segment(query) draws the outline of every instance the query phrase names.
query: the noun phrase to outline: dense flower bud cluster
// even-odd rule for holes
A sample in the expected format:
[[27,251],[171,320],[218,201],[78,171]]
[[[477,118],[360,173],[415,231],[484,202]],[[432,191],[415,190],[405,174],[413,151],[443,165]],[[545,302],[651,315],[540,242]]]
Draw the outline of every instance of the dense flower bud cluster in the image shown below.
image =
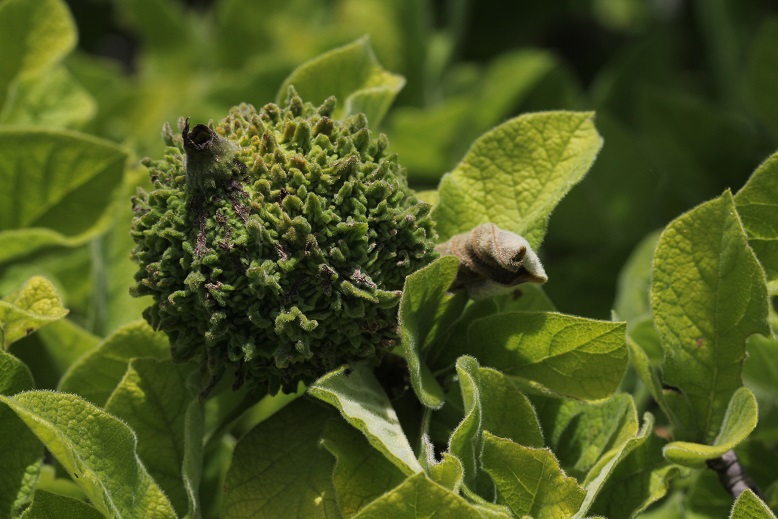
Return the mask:
[[162,132],[168,146],[163,160],[145,160],[154,186],[149,192],[141,191],[133,200],[134,259],[139,265],[133,295],[152,295],[155,303],[143,313],[151,325],[169,335],[174,359],[200,358],[216,379],[226,371],[234,372],[237,384],[248,383],[266,386],[269,391],[295,388],[299,380],[308,383],[335,367],[362,359],[377,359],[396,343],[397,309],[405,277],[435,258],[434,244],[436,236],[428,205],[417,200],[407,186],[404,170],[387,150],[386,136],[373,137],[362,114],[340,122],[330,117],[336,101],[330,97],[320,108],[304,102],[291,90],[285,106],[268,104],[258,111],[250,105],[239,105],[218,125],[189,127],[188,121],[179,123],[181,135],[176,137],[168,125]]

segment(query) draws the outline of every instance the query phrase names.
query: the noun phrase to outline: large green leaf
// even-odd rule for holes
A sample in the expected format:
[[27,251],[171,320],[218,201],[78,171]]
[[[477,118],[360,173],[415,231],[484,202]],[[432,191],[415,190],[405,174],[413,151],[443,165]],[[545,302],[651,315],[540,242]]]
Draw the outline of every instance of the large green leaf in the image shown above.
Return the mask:
[[439,189],[439,203],[434,210],[441,241],[487,222],[493,222],[503,229],[517,233],[527,239],[533,249],[537,250],[545,234],[548,217],[559,201],[588,171],[602,145],[602,140],[594,128],[592,113],[561,112],[549,112],[524,115],[506,122],[477,139],[460,164],[442,178]]
[[584,498],[585,492],[574,479],[565,475],[551,451],[546,449],[524,447],[506,439],[484,432],[483,465],[496,484],[500,500],[506,503],[518,517],[529,516],[539,519],[567,519],[579,508]]
[[308,390],[310,394],[337,408],[345,419],[364,434],[372,446],[381,452],[404,473],[410,475],[416,472],[421,472],[422,468],[417,459],[399,422],[394,408],[370,368],[363,364],[357,364],[350,368],[344,368],[328,373],[315,382]]
[[58,62],[75,47],[77,36],[77,29],[66,3],[61,0],[6,0],[0,4],[0,46],[3,50],[3,58],[0,62],[0,107],[4,106],[9,85],[18,77],[43,71]]
[[435,379],[422,356],[422,352],[430,347],[435,335],[442,332],[441,328],[451,320],[459,316],[466,301],[463,297],[456,298],[447,292],[456,277],[459,266],[459,260],[451,255],[439,259],[407,277],[404,286],[399,312],[399,332],[404,355],[410,371],[412,386],[420,402],[427,407],[435,409],[440,408],[444,402],[443,390]]
[[0,400],[16,413],[38,437],[84,491],[94,506],[107,516],[118,519],[127,518],[176,518],[175,512],[162,491],[156,484],[138,458],[136,448],[137,440],[132,430],[121,421],[75,395],[45,391],[31,391],[10,397],[0,396]]
[[[151,475],[165,493],[180,517],[184,515],[192,519],[200,516],[197,494],[200,467],[202,463],[202,444],[203,430],[202,407],[198,400],[198,390],[188,384],[188,379],[193,370],[192,364],[173,364],[171,360],[133,359],[123,378],[106,403],[105,410],[128,424],[136,433],[138,455]],[[184,468],[194,469],[194,475]]]
[[677,417],[689,416],[683,423],[676,424],[675,439],[709,443],[718,433],[730,399],[741,383],[741,370],[746,338],[755,333],[769,334],[767,319],[767,293],[763,271],[748,243],[736,211],[732,195],[727,191],[720,197],[701,205],[671,222],[663,232],[655,250],[651,294],[651,306],[657,330],[667,354],[663,368],[664,382],[678,389],[681,393],[684,410],[674,409]]
[[757,168],[748,181],[735,195],[735,203],[747,235],[748,241],[765,270],[770,291],[774,294],[778,293],[778,153],[773,155]]
[[[5,519],[13,517],[19,506],[28,500],[37,482],[43,457],[43,452],[37,438],[13,412],[5,406],[0,406],[0,465],[2,472],[0,479],[0,518]],[[34,385],[31,373],[24,364],[12,355],[0,351],[0,395],[9,396],[22,391],[32,389]]]
[[28,335],[37,329],[64,317],[69,311],[62,306],[62,301],[54,286],[45,277],[35,276],[25,282],[19,289],[0,300],[0,349],[5,350],[14,342]]
[[35,494],[32,504],[18,519],[59,519],[63,518],[74,519],[104,519],[104,515],[84,501],[44,491],[38,490]]
[[162,332],[156,332],[144,321],[136,321],[120,328],[95,348],[77,360],[64,375],[58,387],[60,391],[76,393],[87,400],[99,406],[104,406],[110,396],[125,374],[132,358],[152,358],[162,360],[170,357],[167,337]]
[[7,101],[0,114],[0,124],[35,125],[50,128],[79,128],[93,118],[97,111],[96,102],[91,96],[72,76],[65,67],[60,66],[50,71],[27,77],[17,82],[11,90]]
[[318,104],[333,95],[339,101],[333,116],[340,119],[359,113],[364,113],[373,129],[378,127],[392,102],[405,83],[404,77],[389,73],[380,66],[366,36],[351,43],[320,55],[296,68],[282,85],[277,96],[277,102],[283,101],[290,86],[294,87],[303,100]]
[[369,503],[406,480],[406,475],[395,466],[377,450],[371,446],[363,435],[340,419],[327,421],[322,438],[322,445],[336,457],[336,464],[332,476],[339,509],[342,515],[347,518],[352,516]]
[[776,516],[764,502],[749,489],[745,489],[737,498],[730,514],[729,519],[776,519]]
[[633,399],[630,395],[620,393],[601,403],[591,404],[571,399],[563,399],[535,396],[533,400],[546,438],[546,445],[552,449],[567,473],[576,477],[583,478],[595,464],[610,451],[621,448],[624,443],[635,436],[639,428],[637,413]]
[[221,518],[226,519],[249,518],[253,519],[291,517],[337,517],[337,508],[332,481],[333,457],[318,445],[324,423],[334,415],[329,408],[301,397],[253,429],[242,438],[235,448],[232,463],[226,477]]
[[718,436],[709,444],[704,444],[682,441],[675,441],[668,444],[664,449],[664,454],[667,459],[677,464],[697,468],[704,468],[706,460],[719,457],[739,444],[753,431],[757,424],[758,413],[756,400],[752,392],[747,387],[740,387],[734,393],[727,407]]
[[436,517],[450,517],[460,519],[483,519],[480,513],[460,496],[448,490],[427,478],[424,474],[420,473],[410,477],[403,483],[391,491],[380,497],[361,510],[354,519],[383,519],[391,517],[393,519],[422,519]]
[[517,376],[536,382],[556,393],[586,400],[596,400],[608,397],[617,389],[626,368],[628,357],[625,341],[625,324],[594,320],[555,313],[525,312],[516,312],[493,315],[476,320],[469,326],[468,335],[473,354],[485,365],[493,367],[508,375]]
[[121,185],[127,153],[123,148],[104,140],[64,130],[12,129],[0,129],[0,183],[4,188],[0,193],[0,263],[25,255],[43,246],[80,244],[98,232],[106,222],[104,215],[112,200],[112,193]]

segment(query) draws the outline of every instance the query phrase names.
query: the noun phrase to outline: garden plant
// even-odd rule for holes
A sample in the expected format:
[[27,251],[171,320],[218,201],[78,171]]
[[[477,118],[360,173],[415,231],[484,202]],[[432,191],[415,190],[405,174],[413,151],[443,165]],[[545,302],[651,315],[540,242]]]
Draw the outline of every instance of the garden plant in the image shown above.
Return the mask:
[[[103,4],[108,30],[61,0],[1,0],[0,5],[0,334],[0,518],[536,518],[690,518],[775,519],[778,501],[778,11],[759,0],[678,2],[604,0],[518,4],[366,0],[264,2],[125,0]],[[131,61],[100,56],[89,46],[107,34],[134,49]],[[561,25],[594,60],[564,58],[571,45],[555,31]]]

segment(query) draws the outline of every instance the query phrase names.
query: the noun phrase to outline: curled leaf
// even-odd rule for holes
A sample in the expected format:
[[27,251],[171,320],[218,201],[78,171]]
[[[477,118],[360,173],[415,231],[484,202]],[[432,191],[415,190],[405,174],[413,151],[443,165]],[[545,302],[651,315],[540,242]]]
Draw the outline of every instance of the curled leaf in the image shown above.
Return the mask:
[[451,290],[464,288],[472,298],[479,299],[509,291],[518,284],[529,282],[543,284],[548,278],[539,259],[525,238],[512,232],[501,229],[493,223],[484,223],[467,232],[456,235],[447,241],[436,246],[436,250],[442,255],[452,255],[460,259],[460,267]]

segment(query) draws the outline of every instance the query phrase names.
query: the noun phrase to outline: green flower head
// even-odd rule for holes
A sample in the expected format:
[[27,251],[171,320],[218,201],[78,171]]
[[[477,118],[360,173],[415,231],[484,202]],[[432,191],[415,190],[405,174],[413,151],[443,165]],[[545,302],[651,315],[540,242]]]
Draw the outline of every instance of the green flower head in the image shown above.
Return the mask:
[[434,259],[435,232],[429,206],[414,197],[395,155],[388,152],[386,135],[373,136],[362,114],[338,122],[330,118],[336,100],[329,98],[318,108],[301,100],[292,89],[284,106],[269,104],[258,110],[243,103],[217,124],[190,126],[188,121],[179,121],[180,137],[166,125],[162,134],[168,146],[163,160],[145,160],[154,188],[133,198],[134,215],[132,233],[136,246],[132,254],[139,266],[132,294],[153,296],[154,302],[143,314],[151,325],[169,335],[174,360],[200,359],[216,380],[226,371],[234,373],[237,383],[264,386],[271,392],[294,389],[299,381],[309,383],[339,365],[365,359],[376,361],[397,342],[397,307],[405,277]]

